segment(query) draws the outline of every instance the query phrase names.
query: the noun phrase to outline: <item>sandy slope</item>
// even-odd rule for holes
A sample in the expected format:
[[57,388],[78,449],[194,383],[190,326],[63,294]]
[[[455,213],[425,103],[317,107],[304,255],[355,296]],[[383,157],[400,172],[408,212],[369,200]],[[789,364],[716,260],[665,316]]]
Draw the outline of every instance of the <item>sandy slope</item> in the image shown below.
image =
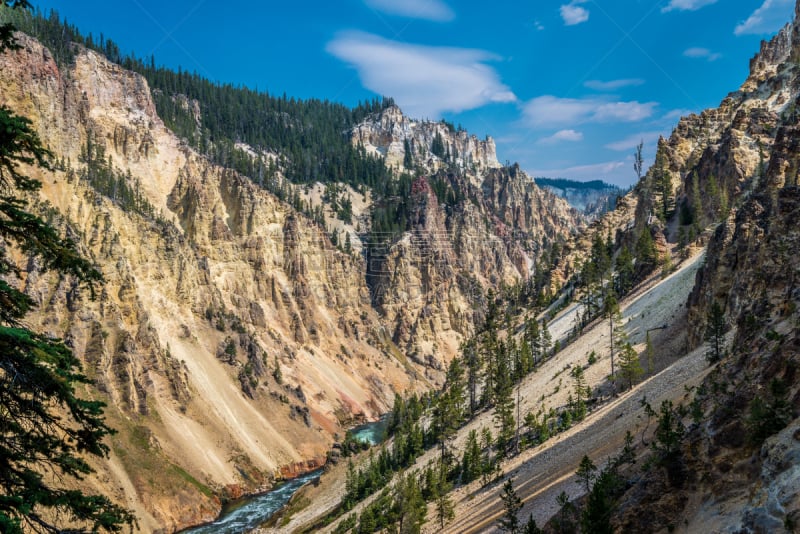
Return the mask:
[[[639,351],[643,351],[646,330],[663,325],[667,319],[668,329],[650,332],[656,349],[655,368],[658,374],[594,412],[583,422],[545,444],[511,459],[502,466],[503,471],[510,474],[518,493],[525,503],[520,517],[533,513],[540,526],[558,509],[554,499],[562,490],[574,498],[580,494],[580,486],[575,482],[573,474],[582,456],[587,453],[597,465],[620,449],[626,430],[634,432],[643,424],[640,401],[645,395],[654,407],[665,398],[678,398],[684,395],[684,385],[703,375],[706,365],[702,348],[676,362],[679,352],[675,349],[686,344],[681,334],[683,330],[686,299],[694,284],[695,274],[705,256],[701,253],[690,258],[674,273],[663,280],[652,280],[621,303],[626,330]],[[524,382],[522,392],[522,414],[535,410],[542,404],[547,408],[565,405],[573,383],[565,369],[576,365],[585,365],[587,356],[594,349],[600,360],[585,370],[587,381],[596,390],[604,383],[610,371],[607,321],[598,321],[586,328],[584,334]],[[480,489],[480,482],[475,482],[454,492],[453,498],[456,503],[456,520],[444,528],[448,532],[478,532],[491,529],[503,508],[499,500],[500,483]],[[573,328],[579,309],[571,306],[549,324],[554,338],[560,337]],[[485,413],[467,428],[492,426],[491,413]],[[424,531],[433,532],[440,530],[430,523]],[[560,379],[561,387],[554,393]]]
[[[563,490],[573,499],[584,493],[573,474],[584,454],[588,454],[597,465],[602,465],[608,457],[615,454],[621,449],[625,432],[630,430],[638,440],[646,422],[639,402],[644,397],[655,407],[664,399],[682,400],[686,394],[684,387],[698,384],[709,369],[702,346],[675,364],[600,409],[587,420],[559,436],[553,441],[526,452],[504,464],[503,470],[511,475],[516,491],[525,504],[519,516],[526,517],[532,513],[540,526],[557,511],[556,496]],[[475,484],[459,489],[453,497],[458,503],[456,520],[445,528],[447,532],[474,532],[491,531],[497,519],[503,512],[499,497],[501,483],[496,483],[485,488]],[[429,528],[425,532],[433,532],[439,529]]]
[[[598,465],[619,450],[626,431],[641,432],[644,425],[640,401],[645,396],[655,407],[665,398],[680,400],[685,394],[684,386],[693,384],[704,375],[707,367],[702,348],[683,358],[685,343],[685,302],[694,284],[695,275],[705,256],[699,252],[685,262],[672,274],[664,279],[654,278],[639,288],[621,304],[626,330],[640,352],[644,350],[645,333],[650,329],[667,324],[667,329],[650,331],[656,350],[654,375],[630,391],[603,404],[583,422],[541,446],[528,450],[504,463],[502,471],[511,475],[518,493],[524,502],[521,518],[532,512],[540,525],[558,509],[554,497],[564,490],[574,499],[581,491],[573,474],[581,458],[587,453]],[[594,350],[599,361],[585,369],[585,377],[597,395],[609,392],[607,379],[610,369],[607,322],[598,320],[585,328],[582,336],[568,346],[523,382],[521,392],[521,413],[565,405],[574,386],[568,372],[573,365],[587,365],[588,354]],[[503,508],[499,500],[500,482],[481,489],[479,481],[457,489],[452,495],[456,508],[456,519],[445,527],[444,532],[472,532],[491,531]],[[549,325],[554,339],[562,338],[575,327],[579,306],[571,306],[559,314]],[[461,431],[451,446],[455,450],[462,449],[470,429],[494,428],[491,411],[481,414]],[[298,515],[290,525],[290,529],[333,503],[335,499],[324,499]],[[340,495],[343,488],[343,476],[327,485],[325,495]],[[440,532],[431,508],[424,532]],[[429,451],[418,460],[417,467],[423,467],[437,455]]]

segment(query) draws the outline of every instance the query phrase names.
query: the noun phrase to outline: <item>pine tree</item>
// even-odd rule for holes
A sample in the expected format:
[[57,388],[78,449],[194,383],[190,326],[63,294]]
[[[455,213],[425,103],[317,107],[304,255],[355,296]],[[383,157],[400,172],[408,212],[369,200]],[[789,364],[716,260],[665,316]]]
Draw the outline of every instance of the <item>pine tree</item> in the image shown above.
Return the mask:
[[615,364],[615,355],[627,341],[627,336],[622,325],[622,317],[617,300],[614,295],[607,295],[604,305],[605,308],[604,313],[609,322],[609,339],[611,367],[611,380],[614,385],[616,382],[616,376],[617,370]]
[[620,352],[620,365],[619,376],[623,381],[628,383],[628,387],[632,388],[634,383],[642,376],[643,370],[640,365],[639,356],[632,346],[630,342],[626,342],[623,346]]
[[534,367],[543,361],[542,340],[540,332],[539,323],[536,318],[532,318],[527,321],[525,335],[526,341],[531,345],[531,354]]
[[483,370],[483,361],[480,353],[476,348],[474,340],[469,340],[463,347],[462,352],[466,368],[467,380],[466,386],[468,390],[469,400],[469,411],[470,415],[474,415],[478,406],[478,400],[477,393]]
[[413,157],[411,145],[407,137],[404,141],[404,161],[403,165],[409,171],[413,169]]
[[611,466],[607,466],[598,475],[587,498],[581,517],[581,531],[588,534],[613,534],[614,530],[611,524],[611,515],[615,507],[617,494],[621,485],[620,477]]
[[609,253],[607,244],[603,240],[598,231],[593,238],[591,252],[591,263],[593,264],[595,273],[598,278],[598,281],[601,287],[606,276],[611,267],[611,259]]
[[774,377],[770,382],[768,395],[756,395],[749,404],[749,412],[745,422],[748,435],[748,440],[752,445],[759,446],[769,437],[786,427],[793,418],[792,407],[788,399],[789,390],[784,381]]
[[453,519],[454,515],[454,505],[448,494],[452,488],[452,484],[447,480],[447,469],[444,464],[440,464],[438,471],[436,480],[435,509],[440,526],[443,529],[446,523]]
[[543,320],[540,328],[541,344],[542,356],[544,360],[550,355],[551,350],[555,350],[555,348],[552,341],[552,337],[548,327],[545,321]]
[[488,306],[485,322],[480,338],[480,344],[481,356],[485,366],[482,403],[486,405],[490,404],[493,400],[496,390],[494,381],[497,376],[497,371],[498,359],[505,356],[504,352],[498,339],[498,324],[499,310],[498,301],[495,297],[493,292],[490,290],[487,296]]
[[556,523],[559,533],[565,534],[575,532],[575,527],[573,519],[576,512],[575,505],[570,501],[567,493],[563,491],[557,496],[556,501],[559,506],[559,514],[556,520]]
[[643,173],[644,160],[643,159],[643,140],[640,140],[640,142],[637,146],[634,155],[634,170],[637,177],[637,183],[640,181]]
[[[0,530],[5,533],[81,531],[86,530],[116,532],[135,523],[134,515],[104,497],[65,487],[66,479],[79,480],[94,471],[84,456],[106,457],[109,450],[103,439],[114,432],[103,420],[104,403],[79,398],[75,389],[92,383],[82,372],[80,363],[67,346],[60,341],[31,330],[24,325],[24,318],[34,306],[34,300],[7,281],[20,277],[22,273],[3,246],[0,252],[0,371],[0,515]],[[41,183],[20,173],[19,165],[47,168],[51,155],[42,145],[29,120],[14,114],[9,108],[0,105],[0,240],[39,260],[41,266],[89,286],[94,297],[94,285],[102,280],[100,273],[79,254],[74,243],[59,236],[55,228],[29,211],[27,197],[40,189]],[[0,53],[17,48],[11,23],[0,26]],[[2,0],[0,8],[30,8],[27,1]]]
[[[664,400],[661,405],[657,426],[654,435],[654,439],[651,444],[651,448],[657,453],[659,462],[663,463],[667,463],[673,460],[680,452],[680,445],[684,437],[685,431],[679,412],[673,408],[673,403],[668,400]],[[654,413],[650,407],[650,413]]]
[[497,459],[492,454],[492,449],[494,441],[491,431],[488,427],[482,427],[482,438],[481,447],[482,451],[481,456],[481,472],[483,484],[487,485],[498,468]]
[[591,489],[592,482],[594,479],[597,468],[588,456],[584,455],[576,472],[578,478],[584,486],[586,492],[589,493]]
[[454,358],[451,362],[448,368],[445,385],[448,396],[448,412],[450,419],[450,425],[453,430],[457,429],[461,425],[464,415],[466,395],[465,369],[460,358]]
[[520,346],[519,353],[519,363],[517,375],[517,380],[520,380],[534,369],[534,359],[532,350],[527,338],[523,336]]
[[353,461],[348,459],[348,463],[346,476],[345,495],[342,500],[342,505],[345,511],[352,509],[358,499],[358,477]]
[[[462,409],[461,402],[454,398],[454,391],[447,389],[439,395],[435,403],[433,410],[431,426],[431,432],[433,439],[439,443],[441,454],[441,461],[445,462],[447,454],[446,442],[451,438],[460,425]],[[457,358],[452,361],[458,362]],[[456,391],[455,396],[459,395]]]
[[709,346],[706,355],[707,360],[712,364],[721,360],[724,352],[724,334],[726,326],[724,312],[718,302],[714,302],[712,305],[707,317],[707,325],[705,335],[705,339]]
[[622,296],[626,295],[633,287],[635,270],[634,269],[633,257],[628,246],[622,246],[616,260],[617,279],[616,288],[619,295]]
[[646,346],[645,350],[647,365],[647,373],[652,376],[654,369],[654,347],[652,343],[649,330],[646,334],[646,340],[645,342]]
[[427,513],[427,506],[423,498],[421,489],[415,473],[408,473],[405,475],[401,476],[394,488],[394,504],[393,509],[394,513],[398,519],[400,534],[417,534],[421,531],[421,526],[425,521]]
[[575,401],[573,409],[573,417],[580,421],[585,417],[587,408],[586,409],[587,391],[587,387],[584,375],[584,369],[579,365],[574,367],[570,373],[574,382],[574,387]]
[[437,131],[432,141],[431,149],[431,153],[440,158],[440,159],[444,159],[446,153],[446,149],[443,138],[440,132]]
[[509,355],[501,343],[501,348],[497,351],[494,384],[494,404],[495,410],[494,419],[499,428],[496,441],[498,450],[503,455],[514,434],[515,428],[512,373],[509,363]]
[[463,484],[467,484],[475,480],[480,477],[482,470],[481,448],[478,442],[477,431],[473,428],[468,435],[462,459],[461,475]]
[[505,511],[498,524],[501,530],[513,534],[518,534],[520,530],[519,520],[517,516],[522,507],[522,502],[514,490],[511,478],[504,483],[501,498]]
[[644,226],[636,244],[636,266],[637,276],[641,277],[650,273],[657,266],[657,252],[653,238],[649,228]]
[[656,160],[654,166],[654,178],[656,182],[656,188],[661,198],[660,215],[662,220],[666,221],[670,214],[672,190],[672,183],[670,171],[666,167],[666,159],[663,150],[659,149],[656,156]]
[[525,526],[522,531],[523,534],[541,534],[544,532],[538,526],[534,518],[533,519],[533,514],[530,514]]

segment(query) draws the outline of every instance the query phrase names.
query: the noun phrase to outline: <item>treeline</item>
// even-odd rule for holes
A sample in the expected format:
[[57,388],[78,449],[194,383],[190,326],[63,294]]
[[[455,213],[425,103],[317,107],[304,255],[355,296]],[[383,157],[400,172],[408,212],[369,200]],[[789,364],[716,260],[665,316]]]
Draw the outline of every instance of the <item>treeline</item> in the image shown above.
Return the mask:
[[555,179],[540,177],[536,177],[534,180],[538,186],[546,186],[561,189],[590,190],[607,191],[621,191],[621,189],[613,185],[604,182],[600,180],[593,180],[584,182],[560,178]]
[[117,44],[101,35],[97,37],[82,34],[77,27],[60,18],[57,12],[51,10],[46,17],[41,11],[28,12],[3,8],[0,12],[0,20],[12,20],[20,30],[34,36],[51,51],[59,64],[68,65],[74,61],[77,44],[99,52],[112,61],[143,75],[149,83],[159,115],[173,131],[215,162],[251,177],[259,176],[262,162],[235,147],[238,142],[246,143],[257,151],[276,152],[284,157],[279,171],[293,183],[306,183],[336,181],[358,186],[377,187],[391,176],[381,158],[369,155],[362,149],[353,146],[346,134],[357,123],[393,104],[390,98],[377,98],[360,104],[354,108],[325,100],[312,99],[304,100],[274,95],[244,87],[212,82],[196,73],[157,66],[154,57],[145,60],[132,55],[122,55]]
[[[85,35],[52,10],[46,16],[39,10],[32,12],[0,8],[0,20],[12,20],[18,28],[36,38],[50,50],[58,63],[63,66],[74,62],[78,45],[94,50],[126,68],[139,73],[147,79],[158,114],[169,128],[216,164],[239,172],[324,227],[325,221],[321,205],[314,208],[302,199],[300,187],[317,182],[349,184],[361,193],[371,189],[376,204],[371,214],[373,234],[368,243],[383,243],[391,236],[405,231],[409,207],[407,201],[413,178],[407,174],[395,179],[381,157],[368,154],[363,146],[353,146],[346,132],[370,115],[394,104],[389,98],[376,98],[353,107],[318,99],[300,100],[283,95],[277,96],[243,87],[212,82],[196,73],[157,66],[153,56],[146,60],[121,53],[118,45],[104,36]],[[347,196],[337,195],[333,206],[337,217],[352,223],[352,206]],[[342,239],[332,231],[331,240],[346,252],[349,234]],[[244,143],[254,150],[248,150],[238,143]],[[109,188],[119,192],[119,187],[115,185]]]
[[138,177],[134,177],[130,171],[123,172],[115,166],[110,155],[106,155],[104,146],[94,142],[91,132],[87,137],[87,142],[81,149],[79,160],[80,166],[73,168],[72,163],[61,158],[55,161],[54,168],[65,172],[67,181],[71,183],[76,179],[85,183],[101,195],[108,198],[126,212],[134,212],[146,218],[162,222],[160,216],[144,194]]

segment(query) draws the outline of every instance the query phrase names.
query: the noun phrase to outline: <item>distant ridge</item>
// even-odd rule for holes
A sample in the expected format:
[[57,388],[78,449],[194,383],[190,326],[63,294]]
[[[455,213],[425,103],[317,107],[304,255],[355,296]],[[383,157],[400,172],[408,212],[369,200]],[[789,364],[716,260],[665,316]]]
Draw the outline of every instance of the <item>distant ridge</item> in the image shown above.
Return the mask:
[[607,183],[601,180],[583,181],[572,180],[563,178],[556,178],[536,177],[535,180],[538,185],[561,189],[590,189],[594,190],[601,189],[611,189],[622,190],[616,186]]
[[535,177],[535,182],[541,187],[549,190],[566,200],[570,205],[591,217],[599,217],[605,213],[614,209],[616,205],[617,198],[626,194],[626,190],[599,180],[594,180],[585,182],[561,178],[555,178]]

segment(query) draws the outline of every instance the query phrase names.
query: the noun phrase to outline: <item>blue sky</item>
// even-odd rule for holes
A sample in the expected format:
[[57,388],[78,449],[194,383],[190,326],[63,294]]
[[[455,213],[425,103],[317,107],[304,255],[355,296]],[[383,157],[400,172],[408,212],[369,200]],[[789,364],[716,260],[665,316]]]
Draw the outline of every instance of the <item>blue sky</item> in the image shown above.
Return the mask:
[[194,71],[216,81],[241,84],[278,94],[334,100],[350,105],[377,95],[392,96],[407,114],[417,118],[446,119],[481,137],[491,135],[496,141],[501,162],[518,162],[533,175],[587,180],[601,179],[624,186],[635,181],[631,156],[641,138],[649,164],[659,135],[668,135],[680,115],[718,105],[728,92],[735,91],[747,76],[749,59],[758,51],[760,40],[768,38],[793,17],[794,0],[527,0],[343,0],[302,2],[183,0],[150,0],[84,1],[50,0],[36,3],[43,11],[53,8],[85,32],[104,35],[141,57],[155,56],[157,63]]

